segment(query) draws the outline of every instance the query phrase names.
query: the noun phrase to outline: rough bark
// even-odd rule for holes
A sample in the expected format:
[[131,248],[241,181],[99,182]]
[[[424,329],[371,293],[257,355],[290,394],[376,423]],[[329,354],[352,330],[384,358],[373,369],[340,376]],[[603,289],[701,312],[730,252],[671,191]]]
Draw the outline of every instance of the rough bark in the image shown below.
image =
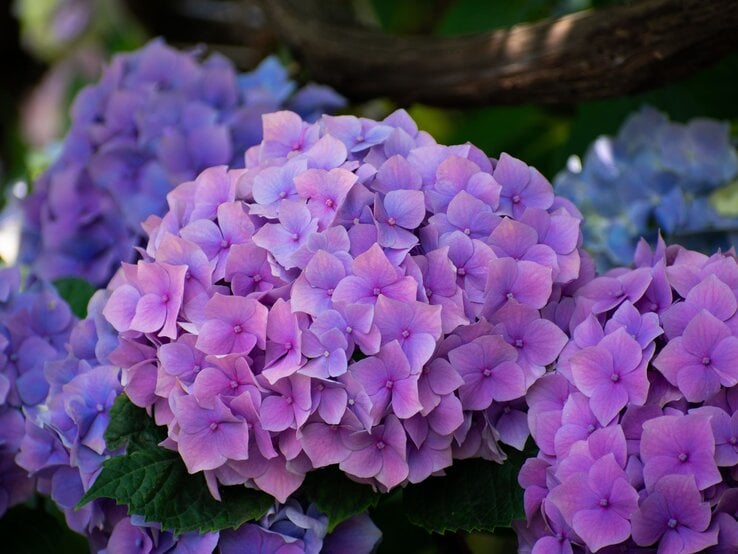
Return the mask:
[[255,0],[123,0],[133,15],[143,24],[152,35],[161,35],[174,45],[188,47],[198,44],[203,44],[228,56],[242,69],[250,69],[275,48],[274,34],[266,23],[263,11]]
[[628,94],[679,79],[707,66],[738,47],[738,2],[734,0],[642,0],[627,4],[579,12],[562,17],[479,34],[454,37],[392,36],[362,23],[353,13],[348,0],[262,0],[261,5],[278,35],[307,67],[312,78],[331,85],[354,99],[366,99],[381,96],[389,97],[402,105],[414,102],[462,106],[523,103],[562,104]]

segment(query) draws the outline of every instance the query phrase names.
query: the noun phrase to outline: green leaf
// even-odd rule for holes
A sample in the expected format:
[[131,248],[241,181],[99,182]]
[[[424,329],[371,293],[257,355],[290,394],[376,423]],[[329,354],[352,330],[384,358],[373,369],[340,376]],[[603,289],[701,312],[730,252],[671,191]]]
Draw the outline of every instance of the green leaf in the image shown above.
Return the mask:
[[54,281],[54,284],[59,294],[70,306],[73,312],[80,318],[86,317],[88,302],[96,290],[91,284],[84,280],[77,278],[65,278]]
[[302,487],[309,500],[315,504],[319,510],[329,517],[329,532],[342,522],[354,515],[361,513],[377,504],[382,495],[375,492],[369,485],[361,484],[351,480],[335,466],[309,472]]
[[448,531],[493,531],[499,527],[510,527],[513,520],[523,518],[523,492],[517,481],[518,471],[531,452],[515,452],[502,464],[479,459],[456,461],[443,477],[433,477],[417,485],[408,486],[403,492],[403,503],[408,519],[413,523],[431,532],[444,533]]
[[136,406],[124,395],[120,395],[116,399],[110,411],[110,420],[104,436],[108,449],[113,451],[128,444],[128,453],[147,447],[155,447],[166,438],[166,430],[162,427],[157,426],[153,420],[149,417],[145,410]]
[[202,475],[189,475],[177,452],[155,447],[137,449],[128,454],[112,458],[104,462],[102,472],[80,502],[80,506],[92,500],[104,497],[113,499],[119,504],[127,504],[129,514],[140,514],[148,521],[160,523],[163,528],[172,530],[176,533],[195,531],[202,533],[237,527],[246,522],[261,517],[273,504],[273,499],[264,493],[243,487],[225,487],[221,490],[222,501],[215,500],[210,494]]
[[127,453],[104,461],[102,472],[81,500],[79,507],[97,498],[112,498],[119,504],[127,504],[129,513],[143,516],[147,521],[158,522],[164,528],[179,533],[193,531],[208,532],[237,527],[245,522],[261,517],[274,503],[272,497],[262,492],[237,486],[220,488],[222,501],[215,500],[211,495],[202,474],[189,474],[178,453],[157,446],[166,436],[166,428],[156,426],[144,409],[138,407],[122,394],[116,400],[110,412],[110,422],[104,436],[109,450],[115,450],[127,445]]

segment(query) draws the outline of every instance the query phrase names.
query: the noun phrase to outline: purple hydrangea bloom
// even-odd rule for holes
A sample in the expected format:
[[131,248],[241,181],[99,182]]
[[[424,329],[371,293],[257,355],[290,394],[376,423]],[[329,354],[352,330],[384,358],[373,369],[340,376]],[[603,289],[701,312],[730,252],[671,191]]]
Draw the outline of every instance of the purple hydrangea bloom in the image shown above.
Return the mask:
[[658,481],[653,490],[641,503],[639,510],[633,516],[633,539],[639,546],[649,546],[659,541],[659,551],[668,552],[680,552],[686,554],[700,552],[717,543],[718,529],[713,526],[709,529],[712,514],[709,503],[704,501],[691,475],[667,475]]
[[523,449],[527,435],[523,398],[565,346],[567,328],[559,328],[558,306],[572,304],[581,265],[588,263],[578,250],[580,216],[572,206],[557,197],[540,173],[504,153],[497,162],[471,145],[439,146],[401,109],[381,121],[328,115],[312,125],[290,111],[263,116],[264,141],[245,152],[245,168],[212,167],[168,194],[169,212],[149,218],[144,227],[150,239],[136,265],[124,263],[109,287],[111,297],[102,311],[121,338],[111,358],[122,367],[126,393],[135,404],[152,410],[157,421],[169,427],[170,447],[178,449],[191,472],[206,471],[212,486],[244,484],[266,491],[283,503],[313,468],[336,464],[350,477],[384,491],[440,473],[457,458],[480,457],[502,462],[501,442]]
[[[730,551],[736,543],[735,512],[738,471],[738,396],[733,349],[738,333],[734,318],[737,304],[738,264],[734,252],[706,255],[661,242],[653,251],[643,241],[637,250],[635,269],[616,268],[574,290],[569,322],[570,337],[551,373],[538,380],[527,394],[528,422],[540,453],[526,462],[518,477],[524,491],[526,521],[516,526],[522,545],[529,545],[532,552],[578,552],[578,547],[594,552],[677,552]],[[622,510],[610,510],[610,497],[617,487]],[[610,472],[597,477],[604,466]]]
[[[66,352],[46,362],[40,380],[47,385],[48,394],[38,406],[26,406],[28,417],[24,424],[21,412],[9,408],[0,415],[5,433],[11,429],[10,415],[19,418],[14,445],[18,465],[8,466],[13,457],[3,457],[0,467],[1,499],[12,505],[24,499],[34,491],[49,495],[65,515],[69,527],[88,538],[91,550],[108,552],[158,554],[177,552],[201,553],[243,551],[245,540],[248,552],[275,552],[316,553],[327,549],[344,553],[348,535],[356,537],[355,552],[371,552],[382,536],[365,513],[347,520],[329,534],[327,517],[312,506],[305,508],[293,498],[276,505],[260,520],[243,525],[239,530],[201,534],[194,532],[177,535],[136,515],[127,516],[125,507],[106,499],[96,500],[77,510],[77,504],[99,475],[103,460],[118,453],[106,449],[103,435],[108,424],[110,407],[122,390],[120,368],[110,364],[109,349],[96,348],[120,339],[101,313],[111,294],[100,290],[89,303],[89,317],[66,331]],[[265,430],[250,424],[248,403],[244,402],[251,391],[258,398],[257,383],[243,356],[225,356],[205,361],[205,355],[197,351],[193,342],[168,343],[158,354],[170,377],[191,383],[200,394],[182,396],[173,408],[175,414],[182,412],[180,441],[184,462],[196,470],[220,467],[222,460],[242,460],[248,457],[249,438],[258,443],[270,440]],[[198,386],[201,377],[212,383],[215,374],[245,381],[245,391],[227,407],[219,394],[207,394],[218,387]],[[33,292],[20,293],[33,305]],[[51,292],[45,291],[44,301],[48,303]],[[188,409],[187,403],[194,403],[197,409]],[[226,378],[226,391],[233,381]],[[10,298],[15,299],[18,293],[12,291]],[[46,327],[52,318],[47,315]]]
[[[64,344],[70,340],[70,334],[76,319],[67,305],[56,293],[53,287],[30,276],[23,284],[18,267],[0,268],[0,517],[10,507],[28,500],[33,493],[36,482],[36,476],[30,476],[16,460],[22,444],[26,439],[27,427],[26,414],[33,413],[44,401],[51,385],[44,376],[45,362],[54,363],[65,356]],[[92,421],[82,416],[83,409],[78,406],[77,413],[84,419],[87,426],[94,425]],[[56,453],[49,449],[44,452],[47,457],[54,457]]]
[[[296,87],[276,58],[269,58],[251,73],[238,76],[231,62],[219,54],[202,61],[199,52],[178,52],[156,39],[137,52],[115,56],[98,83],[82,89],[72,107],[72,126],[64,142],[60,158],[35,182],[33,194],[24,202],[26,218],[23,236],[23,262],[32,264],[36,273],[48,279],[75,275],[103,287],[121,260],[130,261],[142,236],[140,224],[151,214],[161,215],[167,210],[166,195],[176,184],[192,179],[205,168],[225,164],[243,166],[243,150],[262,141],[260,115],[289,106],[314,120],[318,114],[343,106],[344,100],[329,90],[309,86],[293,94]],[[227,241],[229,228],[222,227]]]

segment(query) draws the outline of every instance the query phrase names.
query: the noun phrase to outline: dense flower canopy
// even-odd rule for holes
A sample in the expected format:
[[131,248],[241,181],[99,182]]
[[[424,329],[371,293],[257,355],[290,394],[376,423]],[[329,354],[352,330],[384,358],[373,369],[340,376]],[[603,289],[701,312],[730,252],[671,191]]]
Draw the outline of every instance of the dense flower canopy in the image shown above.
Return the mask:
[[[99,476],[103,461],[121,452],[108,450],[103,436],[110,419],[110,410],[116,397],[121,393],[120,368],[111,364],[108,356],[118,343],[116,333],[100,314],[107,297],[102,290],[89,303],[89,318],[65,326],[67,345],[41,365],[44,371],[34,381],[46,389],[35,405],[26,405],[25,429],[18,411],[12,412],[18,424],[4,428],[3,432],[17,437],[12,447],[18,463],[13,473],[3,473],[3,481],[10,501],[17,503],[21,492],[30,497],[35,482],[38,492],[49,495],[63,513],[70,528],[87,537],[92,550],[114,552],[212,552],[217,547],[221,553],[244,552],[244,544],[253,549],[248,552],[274,552],[315,553],[323,551],[347,552],[342,546],[350,541],[356,554],[369,553],[382,535],[365,514],[350,518],[328,535],[328,519],[313,506],[304,507],[293,498],[282,505],[276,503],[260,520],[242,525],[239,529],[203,534],[192,532],[177,535],[136,515],[128,516],[125,506],[118,506],[110,499],[98,499],[77,509],[77,505]],[[36,326],[46,313],[33,313],[30,321]],[[56,298],[57,305],[69,310],[64,301]]]
[[169,213],[146,221],[149,242],[139,262],[124,265],[111,284],[112,294],[103,312],[122,339],[111,359],[122,367],[126,394],[138,405],[152,409],[157,422],[169,425],[168,447],[178,450],[191,473],[204,470],[215,496],[218,484],[245,484],[262,489],[282,501],[300,485],[309,469],[337,464],[348,475],[386,490],[406,482],[419,482],[451,465],[453,458],[483,457],[500,462],[504,457],[498,441],[522,448],[527,434],[524,418],[516,403],[558,355],[567,337],[557,325],[574,306],[569,293],[586,262],[578,251],[580,214],[567,202],[555,197],[549,183],[534,169],[506,154],[493,161],[472,145],[439,146],[401,110],[379,122],[347,116],[325,117],[311,125],[291,111],[264,115],[264,141],[246,152],[246,169],[211,168],[168,194]]
[[616,137],[600,136],[590,147],[582,163],[577,160],[554,178],[556,192],[568,198],[586,215],[583,229],[586,247],[596,258],[601,268],[631,264],[638,239],[643,236],[653,245],[660,231],[669,240],[705,252],[711,252],[718,247],[728,247],[735,242],[738,219],[731,200],[734,180],[738,174],[738,153],[731,143],[728,123],[704,118],[696,118],[684,124],[670,122],[665,115],[651,108],[645,107],[625,120]]
[[32,264],[36,274],[48,279],[70,276],[82,277],[96,285],[104,287],[121,260],[131,260],[142,235],[140,224],[151,214],[163,214],[166,209],[165,195],[178,183],[194,178],[201,170],[221,164],[243,165],[242,151],[261,140],[260,115],[291,105],[306,117],[314,118],[343,105],[343,99],[330,89],[311,84],[298,91],[276,58],[269,58],[251,73],[238,75],[229,59],[215,54],[201,62],[198,52],[181,53],[155,40],[139,51],[115,56],[98,83],[88,86],[77,95],[71,114],[71,128],[63,144],[60,158],[35,182],[33,194],[23,203],[26,214],[22,250],[23,262]]
[[528,423],[540,453],[524,464],[518,480],[525,490],[526,523],[519,522],[518,531],[522,546],[536,552],[594,552],[654,550],[660,553],[731,552],[738,550],[738,524],[735,519],[737,447],[738,336],[737,321],[738,265],[734,252],[709,256],[677,246],[666,247],[661,241],[654,252],[642,241],[638,248],[635,269],[618,268],[592,280],[576,292],[570,328],[572,337],[560,356],[555,370],[537,381],[528,394]]

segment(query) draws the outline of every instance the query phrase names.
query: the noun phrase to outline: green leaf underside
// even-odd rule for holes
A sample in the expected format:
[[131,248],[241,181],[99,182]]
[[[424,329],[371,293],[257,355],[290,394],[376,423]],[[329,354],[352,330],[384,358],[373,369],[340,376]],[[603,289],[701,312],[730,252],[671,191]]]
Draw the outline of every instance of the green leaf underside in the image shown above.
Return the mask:
[[502,465],[481,459],[455,461],[453,466],[446,470],[446,476],[432,477],[419,484],[408,486],[403,492],[403,505],[409,521],[431,532],[444,533],[448,531],[482,531],[491,532],[500,527],[510,527],[513,520],[524,517],[523,504],[523,492],[517,481],[518,471],[531,452],[514,451]]
[[342,472],[334,466],[309,472],[303,484],[302,489],[310,501],[316,505],[319,510],[329,517],[329,533],[342,522],[375,506],[384,495],[374,491],[371,486],[352,481]]
[[85,318],[87,314],[87,307],[90,299],[96,290],[92,285],[83,279],[75,278],[65,278],[54,281],[54,284],[59,294],[70,306],[75,315],[80,318]]
[[147,521],[156,522],[178,534],[192,531],[211,532],[237,527],[244,523],[261,517],[274,503],[273,498],[265,493],[244,487],[223,487],[221,491],[222,501],[213,499],[201,474],[190,475],[178,453],[156,446],[166,435],[165,430],[156,426],[143,409],[135,407],[126,397],[120,397],[112,408],[110,424],[105,434],[109,448],[117,448],[128,442],[128,453],[104,461],[102,472],[80,502],[80,506],[100,497],[112,498],[119,504],[127,504],[129,513],[143,516]]

